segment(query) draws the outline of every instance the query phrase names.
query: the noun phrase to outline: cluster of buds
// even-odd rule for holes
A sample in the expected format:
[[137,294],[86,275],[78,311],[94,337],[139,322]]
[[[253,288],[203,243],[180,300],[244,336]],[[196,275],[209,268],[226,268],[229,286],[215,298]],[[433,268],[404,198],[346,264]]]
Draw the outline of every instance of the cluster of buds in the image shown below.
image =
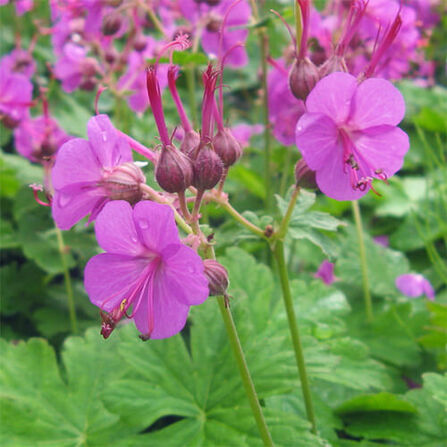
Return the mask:
[[[200,133],[194,130],[188,118],[176,87],[177,69],[172,63],[168,69],[168,85],[179,115],[184,137],[179,149],[176,148],[168,132],[165,120],[159,82],[157,76],[158,62],[147,69],[147,88],[149,100],[160,137],[161,145],[161,151],[155,169],[155,177],[161,188],[170,193],[182,193],[191,186],[195,187],[202,195],[205,190],[213,189],[225,176],[226,170],[237,161],[242,154],[242,147],[228,128],[224,127],[223,112],[223,100],[221,94],[217,102],[215,93],[218,87],[222,88],[222,66],[215,68],[210,64],[203,74],[204,91],[203,95]],[[184,35],[179,35],[175,40],[166,46],[166,50],[175,47],[186,48],[189,44],[188,38]]]

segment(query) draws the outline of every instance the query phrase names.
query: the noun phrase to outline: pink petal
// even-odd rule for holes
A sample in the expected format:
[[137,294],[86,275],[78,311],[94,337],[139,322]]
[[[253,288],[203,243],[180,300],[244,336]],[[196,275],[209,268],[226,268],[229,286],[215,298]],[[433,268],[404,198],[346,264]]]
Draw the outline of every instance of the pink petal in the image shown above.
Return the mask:
[[351,108],[351,101],[357,86],[357,81],[355,77],[347,73],[335,72],[325,77],[318,82],[310,93],[306,101],[307,111],[311,113],[320,113],[330,116],[335,123],[340,124],[344,123],[349,116]]
[[204,267],[203,262],[199,255],[193,250],[185,245],[178,244],[167,247],[162,253],[164,268],[155,281],[164,281],[166,290],[171,297],[186,305],[197,305],[203,303],[209,296],[208,282],[204,274]]
[[379,127],[371,128],[355,134],[353,140],[356,150],[367,164],[376,169],[382,169],[388,178],[398,171],[402,167],[404,156],[409,148],[409,139],[407,134],[399,128],[392,126],[381,126]]
[[[149,334],[149,319],[152,318],[153,323],[153,327],[150,339],[161,339],[170,337],[176,334],[182,330],[186,322],[189,310],[189,306],[183,304],[172,297],[171,292],[164,281],[153,282],[153,291],[150,286],[146,288],[145,295],[137,312],[134,317],[135,323],[139,331],[144,335]],[[152,298],[152,315],[149,311],[149,303]]]
[[352,186],[352,181],[349,174],[350,169],[344,166],[343,157],[343,149],[338,145],[337,150],[338,153],[326,159],[326,163],[316,172],[316,182],[321,191],[327,196],[339,201],[348,200],[357,200],[368,192],[369,188],[364,191],[354,190]]
[[91,147],[88,142],[80,138],[76,138],[68,141],[61,147],[57,155],[56,162],[52,172],[52,179],[53,185],[56,190],[75,183],[90,182],[98,181],[101,177],[101,169],[97,159],[92,152]]
[[339,147],[337,126],[331,118],[323,114],[311,113],[305,113],[299,120],[296,127],[296,144],[306,162],[311,169],[316,171],[320,169],[328,163],[328,159],[332,159],[338,156],[342,159],[341,149]]
[[101,165],[105,167],[111,167],[128,162],[132,161],[132,154],[131,149],[125,140],[118,135],[115,128],[107,115],[97,115],[89,120],[87,127],[87,132],[90,144]]
[[178,230],[175,223],[174,213],[168,205],[164,205],[148,201],[140,201],[135,206],[133,212],[133,217],[140,241],[150,250],[156,253],[160,253],[167,246],[171,244],[179,244]]
[[402,95],[397,88],[392,85],[389,81],[383,79],[373,78],[366,80],[359,85],[353,96],[353,107],[350,122],[354,129],[362,129],[382,125],[396,125],[403,119],[405,112],[405,103]]
[[121,304],[122,300],[129,297],[135,288],[136,283],[140,280],[144,270],[148,265],[147,259],[114,254],[104,253],[95,256],[88,261],[84,273],[84,285],[91,302],[102,309],[109,312]]
[[139,241],[137,232],[135,228],[133,217],[133,211],[131,205],[125,201],[112,201],[107,204],[101,212],[96,220],[95,229],[96,236],[98,243],[104,250],[115,254],[132,255],[136,256],[145,250],[143,246]]
[[58,227],[63,230],[67,230],[88,214],[94,209],[97,202],[102,199],[102,198],[98,190],[85,189],[89,186],[81,183],[76,185],[66,187],[61,190],[56,190],[52,204],[52,215]]

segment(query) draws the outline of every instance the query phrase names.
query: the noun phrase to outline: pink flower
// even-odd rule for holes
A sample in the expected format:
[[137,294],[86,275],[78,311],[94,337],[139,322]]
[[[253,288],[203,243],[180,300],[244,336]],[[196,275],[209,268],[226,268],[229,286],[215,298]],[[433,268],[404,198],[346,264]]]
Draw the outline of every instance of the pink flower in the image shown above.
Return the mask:
[[385,181],[401,168],[404,156],[409,147],[408,135],[396,126],[403,118],[405,111],[405,105],[401,93],[387,80],[372,78],[359,83],[355,77],[347,73],[335,72],[319,81],[306,100],[306,112],[297,123],[296,132],[296,143],[310,169],[316,171],[316,180],[320,190],[328,196],[337,200],[354,200],[360,198],[372,188],[372,179],[377,178]]
[[24,75],[8,71],[2,67],[0,69],[0,121],[7,127],[13,128],[23,119],[29,115],[29,109],[31,105],[33,86],[31,82]]
[[49,117],[41,116],[35,118],[22,120],[20,124],[14,131],[14,135],[15,145],[18,152],[25,157],[34,162],[39,162],[50,158],[56,153],[60,146],[71,138],[63,131],[55,120]]
[[291,92],[288,83],[288,70],[285,66],[282,60],[272,61],[274,68],[269,72],[267,80],[268,84],[268,97],[269,117],[272,124],[272,130],[273,134],[278,141],[285,145],[292,145],[295,141],[295,135],[296,123],[305,111],[304,102],[296,98]]
[[[34,5],[34,1],[32,0],[15,0],[16,15],[21,16],[32,9]],[[0,6],[8,4],[10,0],[0,0]]]
[[257,135],[263,132],[264,126],[260,124],[255,124],[253,125],[242,123],[235,125],[230,129],[233,135],[243,148],[249,146],[252,136]]
[[429,300],[435,300],[435,293],[433,288],[431,284],[425,277],[420,274],[405,274],[397,277],[395,283],[398,290],[403,294],[409,297],[413,298],[418,297],[425,294]]
[[203,303],[208,296],[208,282],[204,274],[204,267],[201,258],[191,249],[180,242],[173,212],[168,206],[146,201],[139,202],[134,208],[124,201],[116,201],[108,204],[98,217],[95,227],[98,243],[107,252],[93,257],[87,264],[85,271],[85,287],[92,303],[109,314],[103,314],[102,335],[107,338],[117,323],[124,315],[133,319],[143,339],[158,339],[170,337],[182,330],[186,322],[190,306]]
[[99,115],[90,119],[87,126],[88,141],[78,138],[66,142],[59,150],[52,174],[52,180],[55,191],[52,207],[53,217],[58,227],[64,230],[71,228],[78,221],[90,213],[90,221],[94,220],[108,201],[122,199],[135,202],[141,198],[139,184],[145,181],[144,176],[139,168],[132,163],[132,151],[127,141],[119,135],[106,115]]
[[319,278],[327,285],[329,285],[333,283],[337,279],[334,274],[334,270],[335,264],[328,261],[329,260],[324,260],[320,265],[317,272],[314,275],[315,278]]
[[8,54],[3,57],[0,62],[0,67],[8,72],[18,73],[22,74],[28,78],[32,77],[36,69],[36,63],[33,59],[31,55],[28,51],[19,48],[12,51]]

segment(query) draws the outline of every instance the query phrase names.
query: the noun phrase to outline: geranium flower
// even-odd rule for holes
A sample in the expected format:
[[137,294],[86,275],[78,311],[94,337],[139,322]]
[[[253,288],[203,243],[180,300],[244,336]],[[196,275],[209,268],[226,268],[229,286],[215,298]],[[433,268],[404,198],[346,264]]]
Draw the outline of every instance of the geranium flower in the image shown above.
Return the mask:
[[134,203],[141,198],[140,184],[146,180],[141,170],[132,162],[132,151],[126,139],[120,136],[106,115],[99,115],[90,119],[87,126],[88,141],[80,138],[73,139],[65,143],[59,150],[52,173],[52,181],[55,192],[52,205],[53,217],[58,227],[64,230],[71,228],[78,221],[90,213],[90,221],[94,220],[108,201],[123,199]]
[[201,304],[208,296],[208,282],[204,274],[204,264],[195,251],[180,242],[173,212],[169,206],[147,201],[138,202],[133,209],[126,201],[116,201],[106,205],[96,221],[95,228],[98,243],[107,252],[93,257],[87,264],[85,271],[85,287],[92,303],[109,314],[103,314],[102,334],[106,339],[123,315],[133,319],[143,339],[158,339],[170,337],[182,330],[186,322],[190,306]]
[[431,284],[425,277],[420,274],[404,274],[397,277],[395,281],[395,285],[400,292],[410,298],[415,298],[425,294],[429,300],[435,300],[435,293],[433,288]]
[[385,181],[401,168],[404,156],[409,147],[408,135],[396,126],[403,118],[405,111],[405,105],[401,93],[387,80],[371,78],[359,83],[355,77],[346,73],[337,72],[329,75],[318,82],[306,100],[306,112],[297,123],[296,132],[296,143],[310,169],[316,171],[316,180],[320,190],[328,196],[337,200],[354,200],[360,198],[372,188],[372,179],[377,178]]
[[327,260],[324,260],[320,265],[317,271],[314,275],[315,278],[319,278],[320,279],[327,285],[329,285],[336,281],[337,279],[334,274],[334,270],[335,264]]

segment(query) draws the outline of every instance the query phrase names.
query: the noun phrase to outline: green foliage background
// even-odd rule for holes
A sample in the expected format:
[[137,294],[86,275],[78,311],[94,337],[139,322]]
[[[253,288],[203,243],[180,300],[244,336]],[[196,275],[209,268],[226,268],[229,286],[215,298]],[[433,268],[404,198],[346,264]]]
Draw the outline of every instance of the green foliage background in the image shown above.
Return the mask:
[[[303,190],[293,216],[286,246],[296,313],[300,322],[319,429],[318,437],[309,433],[279,286],[265,245],[239,227],[214,204],[205,209],[205,221],[215,233],[217,257],[229,269],[231,305],[247,359],[276,446],[370,447],[379,445],[444,447],[447,437],[447,268],[446,264],[447,220],[447,90],[441,83],[428,90],[406,80],[398,84],[408,104],[404,127],[411,137],[411,147],[402,171],[387,184],[376,185],[382,197],[370,194],[361,200],[375,317],[372,325],[365,325],[358,246],[349,204]],[[82,285],[82,271],[88,259],[99,251],[91,228],[81,223],[64,235],[80,330],[77,336],[70,335],[62,264],[50,210],[34,203],[28,184],[42,182],[42,169],[15,154],[11,132],[2,127],[0,164],[1,208],[1,361],[0,384],[1,412],[1,446],[39,446],[257,446],[261,444],[214,299],[192,310],[187,328],[179,335],[164,341],[140,342],[133,324],[122,324],[107,341],[100,339],[98,310],[90,304]],[[260,227],[275,223],[284,211],[298,151],[275,143],[272,158],[277,206],[272,216],[266,214],[262,203],[266,193],[262,178],[263,138],[255,137],[238,165],[231,170],[226,187],[234,206]],[[244,70],[227,71],[225,83],[231,86],[225,97],[229,123],[262,121],[257,93],[259,57],[255,33],[247,42],[251,62]],[[55,80],[48,83],[51,112],[69,133],[82,137],[93,110],[93,95],[83,92],[63,93]],[[155,142],[155,125],[149,113],[138,117],[106,91],[101,98],[101,112],[109,113],[116,126],[149,146]],[[422,298],[410,300],[399,294],[393,282],[398,274],[420,272],[438,289],[435,303]],[[1,55],[13,47],[14,30],[18,27],[25,42],[31,38],[33,26],[29,14],[19,21],[14,19],[12,6],[2,8]],[[335,262],[337,280],[330,288],[312,276],[325,257]],[[288,38],[275,20],[267,19],[272,54],[277,57]],[[44,62],[53,60],[49,38],[42,37],[36,49],[41,79],[49,79]],[[447,22],[444,18],[428,51],[441,60]],[[375,244],[372,238],[381,234],[390,236],[390,249]],[[166,94],[167,120],[176,125],[175,109]],[[48,15],[44,2],[37,2],[37,15]],[[199,71],[206,58],[177,62],[194,63]],[[186,94],[184,80],[179,80],[182,94]],[[151,168],[146,168],[147,177],[153,182]],[[409,381],[419,387],[408,390]],[[285,5],[284,16],[292,13]]]

